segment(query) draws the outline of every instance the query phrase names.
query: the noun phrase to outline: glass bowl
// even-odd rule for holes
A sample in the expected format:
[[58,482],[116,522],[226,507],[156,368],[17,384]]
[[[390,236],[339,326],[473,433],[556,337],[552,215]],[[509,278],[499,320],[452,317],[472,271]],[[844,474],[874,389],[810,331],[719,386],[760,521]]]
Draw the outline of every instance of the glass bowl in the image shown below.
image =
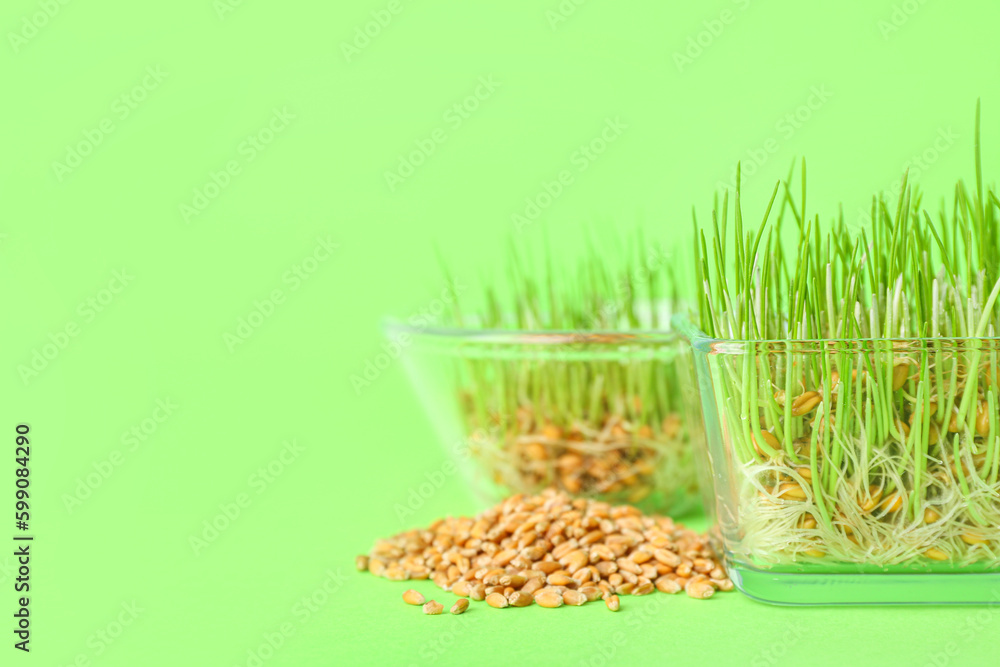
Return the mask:
[[714,484],[714,516],[732,580],[743,593],[763,601],[782,604],[932,603],[1000,603],[1000,419],[1000,338],[923,338],[745,342],[710,338],[683,317],[676,317],[673,326],[688,338],[705,420],[706,466]]
[[493,501],[515,493],[536,493],[551,486],[573,495],[635,505],[647,511],[680,514],[698,507],[696,475],[676,361],[684,341],[672,331],[620,332],[520,331],[415,327],[392,319],[384,324],[385,335],[403,349],[402,358],[410,378],[448,452],[482,499]]

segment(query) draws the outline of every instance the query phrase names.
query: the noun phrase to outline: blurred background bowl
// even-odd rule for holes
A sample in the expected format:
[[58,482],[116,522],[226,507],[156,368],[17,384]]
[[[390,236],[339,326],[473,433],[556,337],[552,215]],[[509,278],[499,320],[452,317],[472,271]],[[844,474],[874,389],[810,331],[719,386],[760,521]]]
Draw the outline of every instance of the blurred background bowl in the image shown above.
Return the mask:
[[383,327],[390,344],[398,346],[408,374],[449,455],[482,500],[492,502],[513,493],[535,493],[551,486],[577,496],[636,505],[645,510],[676,515],[695,510],[700,504],[691,435],[703,431],[700,414],[686,416],[681,386],[695,380],[680,377],[677,363],[683,339],[670,330],[630,332],[530,331],[416,327],[390,318]]

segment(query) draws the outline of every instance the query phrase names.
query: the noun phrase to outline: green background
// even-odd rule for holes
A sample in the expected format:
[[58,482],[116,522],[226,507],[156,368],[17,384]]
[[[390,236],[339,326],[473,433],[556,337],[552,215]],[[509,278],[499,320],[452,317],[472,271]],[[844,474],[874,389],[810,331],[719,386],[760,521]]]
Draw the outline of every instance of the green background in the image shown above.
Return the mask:
[[[443,464],[445,455],[396,360],[357,392],[350,379],[383,350],[377,322],[389,312],[406,317],[431,305],[443,287],[431,246],[437,241],[460,281],[473,285],[511,233],[532,244],[545,230],[564,256],[577,250],[585,223],[606,231],[641,219],[685,261],[692,203],[705,216],[715,190],[743,159],[748,218],[754,218],[796,155],[809,156],[810,209],[832,216],[840,200],[850,220],[875,191],[892,187],[906,166],[935,201],[960,176],[971,177],[973,109],[982,96],[985,173],[1000,174],[1000,49],[996,48],[997,3],[887,0],[822,3],[713,0],[697,3],[585,1],[492,3],[191,1],[144,3],[101,0],[10,0],[0,12],[3,105],[0,237],[0,310],[3,314],[0,427],[5,432],[0,497],[13,506],[14,425],[24,420],[32,427],[32,653],[16,652],[8,629],[0,663],[51,665],[248,665],[271,633],[289,634],[263,664],[424,663],[603,664],[601,660],[715,664],[994,664],[1000,615],[986,608],[772,608],[729,593],[706,602],[658,595],[626,600],[617,616],[594,604],[579,609],[495,611],[476,604],[464,617],[427,617],[398,599],[407,586],[353,573],[353,556],[398,530],[483,508],[454,474],[405,521],[393,509]],[[512,218],[565,169],[570,181],[531,224],[518,229]],[[390,187],[385,175],[424,140],[443,139],[412,174]],[[0,612],[9,621],[14,609],[12,557],[0,555]],[[623,129],[601,154],[582,161],[578,152],[612,122]],[[481,77],[496,83],[464,118],[448,110],[477,91]],[[392,17],[354,52],[345,49],[377,14]],[[204,527],[240,501],[239,515],[213,538]]]

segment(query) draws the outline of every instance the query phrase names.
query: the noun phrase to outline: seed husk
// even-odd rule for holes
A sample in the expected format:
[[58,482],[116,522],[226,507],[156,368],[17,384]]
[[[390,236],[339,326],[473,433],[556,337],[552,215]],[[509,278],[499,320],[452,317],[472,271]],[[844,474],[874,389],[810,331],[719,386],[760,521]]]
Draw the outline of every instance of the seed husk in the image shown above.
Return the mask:
[[386,569],[385,561],[373,557],[369,559],[368,566],[368,571],[377,576],[382,576]]
[[543,461],[549,458],[549,454],[547,449],[541,442],[530,442],[525,445],[524,450],[527,459],[534,461]]
[[632,595],[640,596],[643,595],[647,595],[654,592],[655,588],[653,584],[649,582],[645,582],[637,585],[632,591]]
[[561,607],[564,604],[563,595],[556,591],[545,591],[536,594],[534,597],[535,601],[539,606],[549,608]]
[[556,572],[548,576],[547,583],[554,586],[577,586],[579,582],[566,574]]
[[493,592],[486,596],[486,602],[489,606],[500,609],[501,608],[505,608],[509,606],[509,601],[501,592]]
[[444,608],[443,605],[433,600],[430,600],[423,605],[422,609],[424,614],[432,615],[436,615],[441,614]]
[[608,560],[606,561],[600,561],[596,563],[595,568],[601,576],[605,578],[618,571],[618,566],[616,562],[612,560]]
[[550,423],[543,426],[541,432],[542,436],[549,440],[558,440],[563,437],[563,433],[562,429]]
[[986,544],[990,541],[979,533],[972,531],[965,531],[960,536],[965,543],[971,545]]
[[509,596],[508,599],[510,606],[515,607],[522,607],[529,606],[534,603],[534,598],[531,593],[527,593],[522,590],[520,591],[516,591]]
[[553,557],[560,565],[564,565],[566,557],[572,552],[576,551],[577,543],[571,540],[560,544],[551,551]]
[[483,583],[490,586],[500,585],[500,579],[506,572],[501,568],[495,568],[486,572],[482,578]]
[[906,363],[894,365],[893,372],[893,391],[897,391],[901,389],[907,380],[910,373],[910,365]]
[[469,606],[469,602],[467,598],[462,598],[455,602],[450,611],[451,614],[458,615],[463,613],[467,610]]
[[630,556],[631,561],[641,566],[654,558],[651,552],[643,550],[639,547]]
[[631,558],[620,558],[616,561],[620,572],[629,572],[636,575],[642,574],[642,570],[640,566],[634,562]]
[[672,551],[666,549],[660,548],[653,551],[654,558],[662,564],[672,567],[676,567],[681,564],[682,560],[680,556]]
[[728,578],[713,578],[709,580],[715,588],[720,591],[727,592],[733,590],[734,586],[733,582]]
[[619,611],[620,607],[620,600],[617,594],[609,595],[605,600],[606,605],[609,610],[615,612]]
[[368,570],[369,564],[369,557],[366,555],[357,555],[355,561],[355,566],[358,571],[364,571]]
[[546,575],[551,574],[561,569],[559,563],[555,561],[542,561],[535,564],[534,568]]
[[903,506],[903,500],[901,495],[897,492],[891,494],[879,503],[880,509],[887,513],[892,513],[900,510]]
[[660,577],[655,581],[655,586],[658,591],[668,594],[674,594],[678,593],[684,589],[683,585],[676,576],[668,574]]
[[426,601],[424,596],[416,590],[410,589],[403,593],[402,598],[407,604],[416,605],[423,605]]
[[975,425],[976,431],[980,436],[985,437],[989,436],[990,426],[990,417],[987,402],[981,402],[978,407]]
[[798,500],[796,501],[806,500],[807,495],[804,489],[798,484],[794,482],[782,482],[778,487],[776,494],[779,498],[790,500]]
[[710,580],[698,578],[693,578],[685,585],[685,591],[689,597],[696,599],[707,599],[713,596],[715,592],[715,587],[711,584]]
[[793,401],[791,412],[793,416],[801,416],[812,412],[822,401],[822,397],[817,391],[807,391],[802,394]]
[[957,409],[952,413],[947,429],[949,433],[956,433],[960,431],[960,428],[957,421],[958,412]]
[[530,595],[546,585],[545,577],[530,577],[526,582],[519,590]]
[[758,438],[773,450],[780,451],[781,447],[777,437],[765,430],[761,430],[758,435],[753,438],[753,445],[758,454],[765,457],[770,455],[759,444]]
[[869,488],[869,496],[866,498],[862,498],[861,503],[861,509],[865,512],[871,512],[877,505],[881,501],[883,489],[876,485],[871,485]]
[[523,587],[527,580],[524,576],[515,574],[516,575],[505,575],[500,578],[499,584],[505,586],[509,586],[515,589],[519,589]]
[[713,561],[703,558],[695,558],[693,561],[694,570],[699,573],[706,574],[712,571],[716,566]]
[[565,568],[571,575],[575,575],[577,571],[589,564],[589,559],[588,554],[581,549],[577,549],[567,554],[563,563]]
[[934,560],[943,561],[949,560],[950,556],[942,550],[935,547],[931,547],[924,552],[924,555]]

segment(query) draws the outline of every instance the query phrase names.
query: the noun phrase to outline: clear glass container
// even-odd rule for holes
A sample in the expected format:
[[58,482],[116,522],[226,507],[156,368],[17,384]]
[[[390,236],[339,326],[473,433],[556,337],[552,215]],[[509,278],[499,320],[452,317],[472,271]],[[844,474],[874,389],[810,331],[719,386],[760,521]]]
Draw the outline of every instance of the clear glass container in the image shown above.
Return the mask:
[[887,339],[745,342],[710,338],[681,316],[674,318],[674,327],[688,338],[704,415],[707,472],[714,482],[714,515],[731,579],[742,592],[755,599],[778,604],[947,603],[1000,603],[1000,339]]
[[647,511],[680,514],[698,507],[696,475],[676,359],[684,344],[681,337],[669,331],[634,332],[576,332],[417,328],[391,319],[384,325],[386,336],[400,346],[407,372],[445,446],[480,496],[491,502],[514,493],[536,493],[551,486],[574,495],[635,505]]

